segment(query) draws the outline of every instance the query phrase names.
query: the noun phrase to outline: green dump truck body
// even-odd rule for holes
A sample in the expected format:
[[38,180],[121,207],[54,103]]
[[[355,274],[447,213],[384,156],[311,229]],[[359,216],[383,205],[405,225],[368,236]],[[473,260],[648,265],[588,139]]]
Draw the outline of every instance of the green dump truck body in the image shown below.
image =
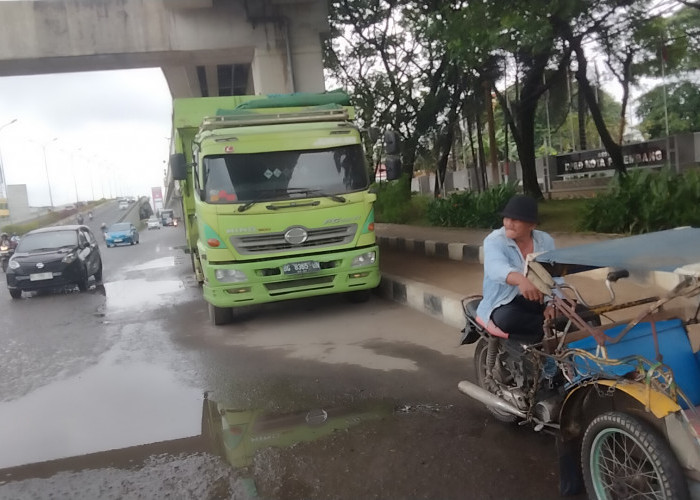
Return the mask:
[[317,101],[314,95],[258,96],[176,99],[173,105],[175,150],[187,165],[179,176],[187,241],[193,264],[215,323],[226,323],[230,318],[231,308],[248,305],[325,294],[365,291],[377,287],[380,278],[373,220],[375,195],[369,192],[368,173],[359,130],[353,125],[354,111],[347,105],[347,97],[320,94]]

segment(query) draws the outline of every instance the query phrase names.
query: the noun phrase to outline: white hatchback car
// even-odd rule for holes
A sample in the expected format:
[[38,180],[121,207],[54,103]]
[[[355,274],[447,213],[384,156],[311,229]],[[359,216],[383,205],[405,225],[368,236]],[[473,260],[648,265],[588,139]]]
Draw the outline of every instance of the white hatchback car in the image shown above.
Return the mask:
[[152,217],[148,219],[147,224],[147,228],[148,230],[155,229],[160,229],[161,227],[160,221],[157,217]]

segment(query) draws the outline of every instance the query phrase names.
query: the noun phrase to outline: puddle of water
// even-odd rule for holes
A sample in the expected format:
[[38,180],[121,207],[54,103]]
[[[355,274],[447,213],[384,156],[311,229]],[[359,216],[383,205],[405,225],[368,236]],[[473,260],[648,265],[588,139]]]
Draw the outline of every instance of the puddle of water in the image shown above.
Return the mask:
[[181,300],[177,293],[185,288],[184,284],[179,280],[151,281],[140,279],[126,280],[105,283],[106,295],[106,309],[124,309],[137,308],[141,309],[149,307],[168,305]]
[[[125,267],[125,271],[139,271],[155,269],[175,266],[175,256],[168,256],[149,261],[139,265],[126,268]],[[156,251],[160,250],[157,247]]]
[[200,435],[201,429],[202,394],[200,390],[185,386],[166,368],[143,362],[123,364],[116,363],[112,355],[104,357],[101,362],[76,376],[43,387],[20,399],[0,404],[0,468],[8,467],[114,449]]
[[263,448],[276,447],[290,447],[297,443],[314,441],[326,437],[339,430],[345,430],[365,422],[379,419],[392,413],[393,409],[390,405],[380,405],[362,410],[353,410],[340,408],[316,409],[300,412],[280,415],[268,413],[258,410],[237,410],[225,408],[211,400],[205,401],[203,421],[213,446],[233,467],[245,467],[252,464],[255,453]]

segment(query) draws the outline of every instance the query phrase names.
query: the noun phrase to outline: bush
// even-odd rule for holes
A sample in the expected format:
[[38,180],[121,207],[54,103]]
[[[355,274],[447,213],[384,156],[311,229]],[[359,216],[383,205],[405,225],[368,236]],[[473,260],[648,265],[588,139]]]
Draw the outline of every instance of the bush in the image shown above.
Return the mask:
[[590,200],[584,206],[581,221],[581,229],[585,230],[610,233],[639,234],[682,226],[700,226],[700,171],[691,171],[681,176],[665,169],[659,172],[637,169],[622,177],[616,177],[608,192],[601,194]]
[[502,222],[501,212],[510,198],[517,193],[515,184],[501,184],[492,187],[481,193],[469,191],[454,193],[445,198],[432,199],[427,208],[427,218],[429,223],[436,226],[455,227],[498,228]]

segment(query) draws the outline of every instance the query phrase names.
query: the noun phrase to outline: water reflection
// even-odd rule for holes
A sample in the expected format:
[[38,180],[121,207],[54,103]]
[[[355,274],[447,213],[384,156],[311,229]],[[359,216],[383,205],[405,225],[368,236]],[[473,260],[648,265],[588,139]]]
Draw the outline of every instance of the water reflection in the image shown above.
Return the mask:
[[179,438],[198,435],[200,425],[201,391],[183,384],[171,370],[151,363],[130,361],[126,365],[119,361],[121,352],[113,349],[96,365],[75,376],[46,385],[19,399],[0,403],[0,467],[5,467]]
[[126,272],[135,271],[141,271],[175,266],[175,256],[173,255],[152,260],[139,265],[127,267],[125,269]]
[[187,299],[181,294],[176,293],[186,288],[181,280],[148,281],[144,279],[132,279],[105,283],[106,294],[107,298],[106,309],[144,309],[167,305]]
[[[135,467],[149,468],[155,460],[162,465],[148,481],[156,483],[182,480],[183,475],[199,475],[197,481],[201,492],[221,489],[221,470],[207,461],[204,457],[214,455],[222,456],[236,471],[235,476],[222,491],[217,492],[216,498],[248,498],[257,496],[255,481],[249,474],[256,453],[270,447],[291,447],[295,444],[322,439],[339,430],[344,430],[391,414],[394,408],[388,404],[378,404],[360,409],[315,409],[285,414],[278,414],[257,410],[240,410],[228,408],[198,393],[196,411],[197,431],[192,434],[194,419],[191,390],[178,394],[170,391],[165,386],[151,393],[155,403],[147,406],[124,400],[118,400],[119,408],[100,406],[105,403],[92,392],[86,399],[92,400],[86,416],[84,407],[72,408],[76,422],[68,429],[59,430],[53,421],[57,419],[65,425],[65,419],[52,413],[50,406],[42,406],[44,411],[38,411],[40,404],[24,407],[22,411],[35,410],[37,415],[13,429],[19,435],[35,432],[35,442],[46,442],[43,453],[33,456],[35,463],[0,470],[0,497],[17,491],[32,492],[50,491],[51,496],[63,497],[61,492],[75,488],[74,476],[57,476],[58,472],[82,473],[79,481],[86,485],[99,481],[117,497],[142,497],[141,485],[123,479],[113,468],[132,470],[131,475],[137,474]],[[100,446],[107,451],[63,458],[45,462],[39,462],[51,457],[48,447],[58,433],[60,441],[76,440],[83,445],[83,451],[88,452],[99,447],[88,444],[82,435],[86,428],[100,429],[99,433],[88,432],[90,440],[104,438]],[[109,473],[116,485],[106,482],[103,473],[91,478],[89,470],[111,468]],[[0,408],[0,427],[6,427],[12,415]],[[169,435],[189,436],[154,442],[154,438]],[[8,453],[2,450],[3,467],[14,461],[7,459]],[[197,464],[197,469],[186,472],[182,464]],[[11,450],[22,453],[22,447],[16,443]],[[126,422],[128,428],[119,429],[118,420]],[[153,429],[156,420],[160,422],[161,432]],[[164,404],[166,398],[180,407]],[[119,435],[118,441],[110,441],[110,435]],[[117,449],[117,442],[128,446]],[[46,483],[36,480],[51,477]],[[233,488],[242,494],[231,495]],[[22,463],[31,457],[25,453]],[[4,444],[6,434],[0,437]],[[24,485],[25,479],[33,482]],[[202,496],[213,498],[210,493]]]
[[338,430],[344,430],[368,421],[379,419],[392,413],[392,407],[388,405],[377,405],[371,408],[359,409],[334,408],[330,409],[315,409],[282,415],[256,410],[238,410],[225,408],[214,401],[207,399],[205,394],[203,414],[203,435],[207,436],[215,451],[226,458],[229,463],[235,467],[245,467],[251,465],[256,452],[262,448],[275,447],[289,447],[298,443],[314,441],[327,436]]

